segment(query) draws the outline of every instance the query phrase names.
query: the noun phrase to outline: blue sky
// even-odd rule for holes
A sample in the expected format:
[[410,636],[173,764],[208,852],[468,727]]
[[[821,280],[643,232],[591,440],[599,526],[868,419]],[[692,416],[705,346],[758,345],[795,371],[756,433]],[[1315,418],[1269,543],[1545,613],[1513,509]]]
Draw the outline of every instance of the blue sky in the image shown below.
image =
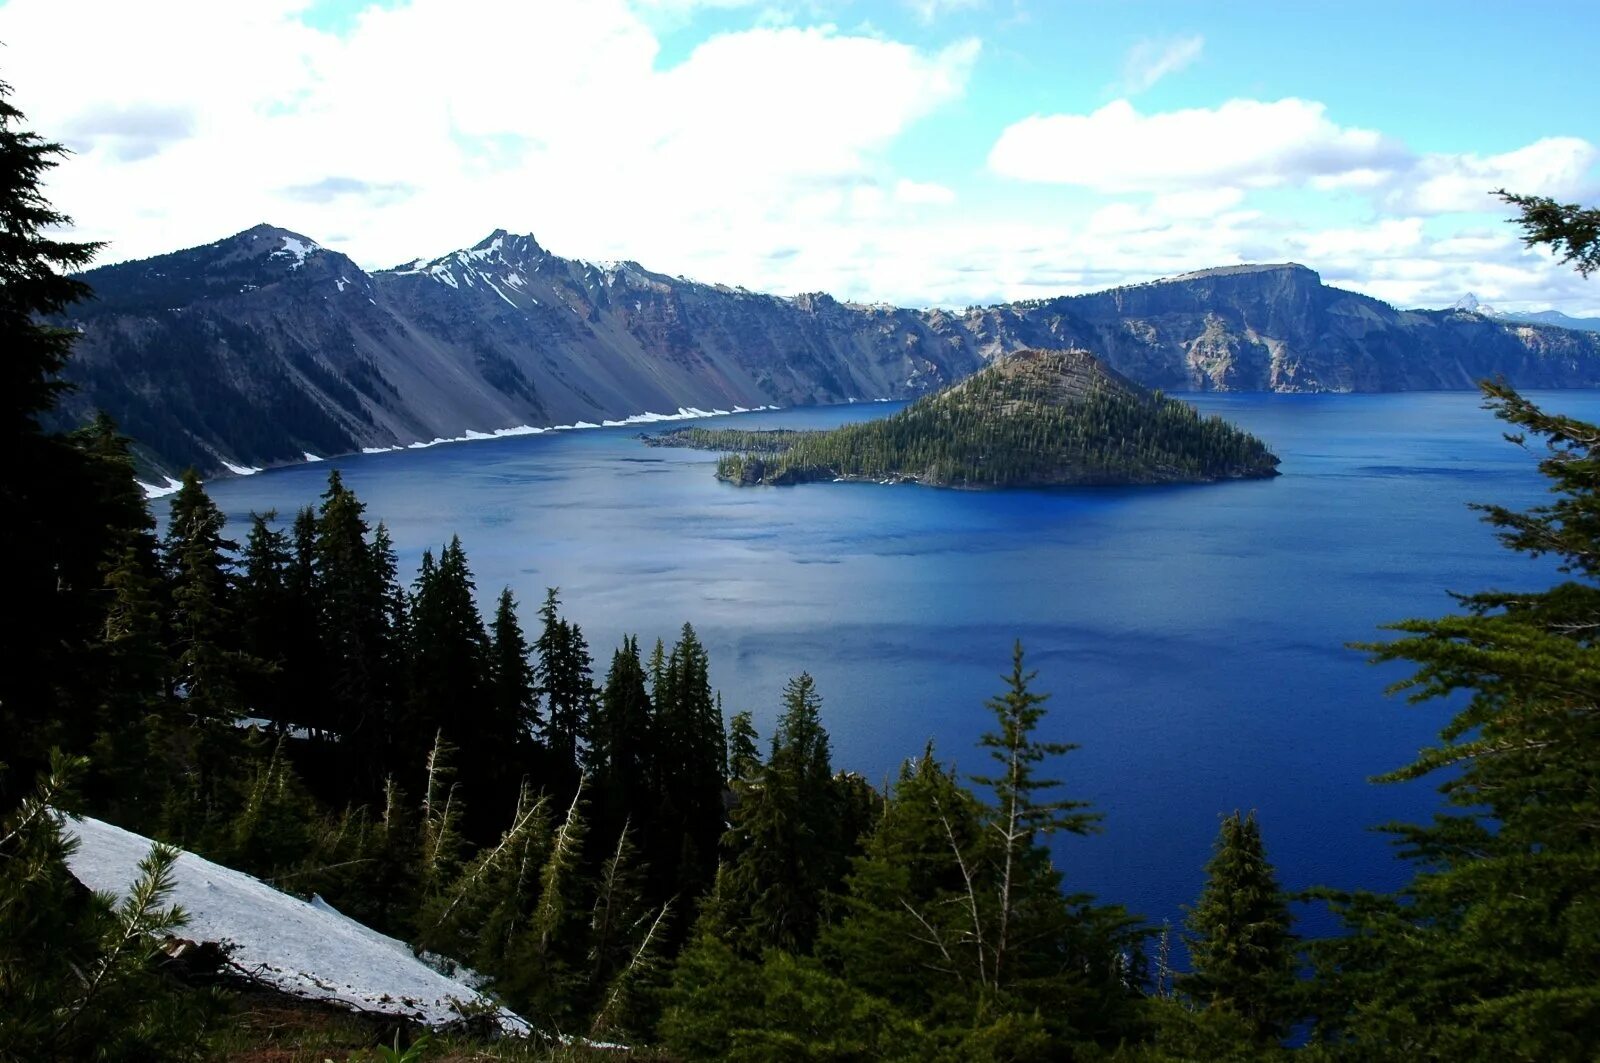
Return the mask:
[[1600,196],[1600,132],[1582,63],[1600,46],[1600,4],[1543,3],[1522,14],[1488,3],[1159,3],[1023,0],[591,0],[559,3],[534,0],[262,0],[217,5],[194,0],[10,0],[0,5],[0,71],[34,126],[78,152],[52,179],[51,193],[86,235],[111,241],[108,259],[141,257],[272,220],[376,267],[469,245],[494,226],[533,233],[554,252],[591,259],[632,258],[660,271],[782,293],[822,289],[854,300],[951,305],[1053,295],[1243,261],[1301,260],[1334,282],[1404,305],[1445,305],[1469,290],[1495,306],[1600,313],[1600,289],[1521,245],[1488,190],[1498,185],[1592,203]]

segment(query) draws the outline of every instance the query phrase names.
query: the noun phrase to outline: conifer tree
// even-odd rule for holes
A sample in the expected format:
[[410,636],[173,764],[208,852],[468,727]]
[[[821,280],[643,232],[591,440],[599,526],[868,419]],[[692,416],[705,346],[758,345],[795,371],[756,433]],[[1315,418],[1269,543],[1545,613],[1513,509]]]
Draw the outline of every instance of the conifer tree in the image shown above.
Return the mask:
[[181,488],[173,497],[167,535],[163,546],[164,562],[171,591],[171,629],[176,683],[185,711],[201,722],[229,724],[247,709],[238,685],[245,667],[233,597],[234,587],[230,571],[231,555],[238,545],[222,535],[226,519],[204,491],[196,471],[186,470]]
[[194,1058],[209,1014],[206,997],[179,991],[154,970],[152,960],[159,954],[162,937],[183,925],[183,912],[164,903],[172,887],[173,850],[158,845],[143,862],[123,901],[84,890],[74,882],[65,862],[78,843],[63,836],[59,810],[71,804],[71,786],[84,768],[82,759],[56,756],[34,792],[0,821],[0,1059],[38,1061],[91,1059],[135,1063],[149,1059]]
[[58,374],[65,364],[76,333],[43,322],[89,292],[85,284],[67,275],[86,266],[100,246],[53,238],[71,221],[48,205],[39,184],[66,149],[20,127],[24,116],[9,102],[10,86],[0,83],[0,286],[0,452],[5,454],[5,473],[0,478],[0,550],[8,560],[0,569],[0,601],[5,602],[3,640],[11,660],[29,662],[29,667],[0,667],[0,734],[8,735],[14,780],[0,779],[0,798],[21,796],[8,790],[13,784],[25,790],[45,764],[48,747],[64,739],[80,750],[88,729],[82,722],[90,707],[61,700],[56,683],[76,670],[66,655],[99,627],[90,601],[101,584],[104,521],[96,514],[90,473],[80,452],[61,437],[44,433],[39,418],[52,406],[63,387]]
[[652,658],[654,719],[659,847],[648,854],[658,887],[657,896],[699,897],[710,885],[716,868],[718,846],[726,825],[723,801],[726,777],[726,736],[711,688],[707,655],[692,627],[685,623],[678,642],[663,662],[660,645]]
[[[453,538],[442,550],[437,566],[426,552],[414,591],[414,605],[410,617],[411,667],[409,728],[422,733],[442,732],[457,751],[455,765],[470,789],[480,794],[492,789],[507,771],[506,755],[515,749],[516,736],[512,723],[497,717],[492,698],[489,640],[475,602],[474,585],[459,538]],[[490,793],[491,802],[502,794]]]
[[237,611],[244,650],[259,666],[242,677],[244,696],[254,714],[286,727],[295,723],[291,698],[286,690],[285,671],[301,663],[292,659],[291,641],[297,619],[289,586],[290,568],[293,558],[288,535],[271,526],[276,513],[252,514],[251,528],[241,555],[242,568],[237,581]]
[[1256,816],[1235,812],[1222,821],[1213,857],[1207,866],[1207,884],[1187,920],[1192,972],[1179,978],[1181,992],[1201,1006],[1231,1011],[1242,1018],[1256,1041],[1271,1042],[1284,1037],[1290,1015],[1295,966],[1294,943],[1287,906],[1271,864],[1267,861]]
[[492,701],[497,733],[509,734],[523,764],[528,762],[535,736],[541,728],[536,675],[530,657],[530,649],[517,616],[517,602],[508,586],[501,591],[490,627],[491,646],[489,671],[492,685]]
[[788,682],[768,762],[756,781],[740,786],[726,845],[736,855],[728,875],[726,904],[737,926],[737,942],[751,957],[770,947],[803,954],[809,952],[821,921],[825,897],[843,875],[845,853],[840,831],[840,802],[832,772],[828,736],[819,719],[820,701],[811,675],[804,673]]
[[[1447,809],[1430,824],[1386,826],[1416,871],[1398,896],[1325,892],[1351,929],[1347,936],[1315,944],[1318,1035],[1367,1058],[1484,1059],[1579,1059],[1600,1056],[1600,738],[1600,477],[1600,426],[1547,412],[1503,383],[1483,383],[1487,407],[1514,428],[1508,439],[1521,446],[1531,437],[1544,445],[1539,470],[1550,482],[1553,501],[1520,513],[1498,505],[1478,506],[1508,549],[1554,558],[1563,581],[1543,591],[1495,591],[1462,597],[1464,614],[1392,624],[1399,638],[1365,647],[1380,662],[1406,661],[1417,671],[1393,688],[1418,703],[1448,697],[1456,711],[1436,745],[1379,781],[1404,781],[1440,774]],[[1530,245],[1553,244],[1586,275],[1595,264],[1595,211],[1509,194]]]
[[367,794],[378,789],[390,759],[386,749],[393,731],[394,707],[385,694],[395,686],[387,672],[386,648],[393,633],[388,630],[384,582],[366,538],[369,530],[363,515],[364,506],[343,483],[339,470],[332,470],[317,516],[312,551],[312,571],[326,686],[314,695],[331,708],[325,725],[338,735],[353,769],[349,783]]
[[559,588],[549,588],[541,610],[542,630],[535,644],[536,672],[545,703],[544,738],[553,771],[564,789],[571,786],[579,771],[585,742],[588,738],[595,693],[592,677],[592,662],[580,629],[559,616]]
[[991,788],[998,806],[995,827],[1002,845],[997,856],[999,880],[999,905],[991,941],[988,978],[993,985],[1005,980],[1015,933],[1012,919],[1025,895],[1028,864],[1037,863],[1043,854],[1035,845],[1039,836],[1061,831],[1082,834],[1095,829],[1099,815],[1085,811],[1088,803],[1068,799],[1040,800],[1039,792],[1059,786],[1060,780],[1036,778],[1035,767],[1047,757],[1059,756],[1078,748],[1072,744],[1040,741],[1034,736],[1049,696],[1034,693],[1028,686],[1038,673],[1024,670],[1021,641],[1014,644],[1012,670],[1005,678],[1007,690],[987,702],[999,725],[998,730],[985,733],[979,741],[999,767],[996,774],[973,777],[976,783]]
[[595,778],[596,804],[604,830],[614,832],[630,821],[646,827],[654,821],[655,812],[651,782],[654,772],[655,745],[653,711],[636,637],[628,636],[614,654],[594,715],[590,761]]
[[729,748],[728,753],[730,780],[753,781],[763,766],[758,747],[758,737],[750,711],[741,711],[731,718],[729,728]]

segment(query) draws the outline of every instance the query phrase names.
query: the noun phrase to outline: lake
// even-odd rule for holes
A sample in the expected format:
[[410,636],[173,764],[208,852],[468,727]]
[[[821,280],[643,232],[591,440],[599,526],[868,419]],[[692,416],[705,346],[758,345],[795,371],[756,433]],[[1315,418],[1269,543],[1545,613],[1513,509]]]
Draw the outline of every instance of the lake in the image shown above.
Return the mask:
[[[1448,591],[1548,585],[1555,568],[1504,551],[1465,504],[1478,499],[1525,508],[1545,496],[1533,455],[1508,444],[1473,392],[1350,396],[1249,394],[1190,398],[1264,438],[1283,461],[1278,479],[1202,486],[974,492],[863,484],[737,489],[714,481],[710,453],[642,446],[632,428],[571,431],[346,458],[211,484],[212,495],[234,521],[274,507],[282,517],[315,500],[334,466],[393,534],[408,579],[422,550],[461,534],[486,609],[503,585],[513,587],[530,630],[546,586],[560,586],[566,614],[583,625],[601,676],[623,634],[671,641],[687,619],[705,641],[728,714],[749,707],[766,738],[787,677],[807,669],[817,678],[837,765],[881,781],[930,740],[965,772],[983,769],[973,743],[991,722],[982,702],[997,691],[1017,637],[1051,699],[1042,737],[1081,744],[1058,765],[1066,796],[1090,800],[1105,816],[1103,834],[1053,842],[1068,883],[1160,922],[1194,900],[1221,812],[1256,808],[1284,886],[1397,887],[1406,874],[1370,826],[1394,818],[1423,818],[1438,804],[1431,783],[1376,787],[1367,778],[1406,762],[1448,718],[1445,705],[1409,706],[1382,693],[1405,669],[1375,669],[1345,643],[1378,638],[1382,622],[1451,611]],[[866,404],[716,417],[717,426],[817,428],[888,414],[896,405]],[[1593,419],[1600,415],[1600,392],[1538,393],[1546,407]],[[1313,910],[1301,930],[1329,929]]]

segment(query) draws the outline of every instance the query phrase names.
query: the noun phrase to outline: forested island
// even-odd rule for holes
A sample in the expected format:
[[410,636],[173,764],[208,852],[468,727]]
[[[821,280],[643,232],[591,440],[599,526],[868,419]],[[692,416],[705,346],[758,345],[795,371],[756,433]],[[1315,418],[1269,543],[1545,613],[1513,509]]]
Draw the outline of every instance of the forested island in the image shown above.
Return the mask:
[[645,438],[648,443],[724,451],[717,465],[717,478],[738,485],[784,485],[827,480],[864,480],[968,488],[1195,483],[1276,476],[1279,461],[1260,440],[1214,416],[1205,419],[1191,406],[1131,383],[1084,350],[1056,351],[1028,350],[1004,357],[966,380],[921,399],[888,418],[821,431],[753,431],[689,428]]

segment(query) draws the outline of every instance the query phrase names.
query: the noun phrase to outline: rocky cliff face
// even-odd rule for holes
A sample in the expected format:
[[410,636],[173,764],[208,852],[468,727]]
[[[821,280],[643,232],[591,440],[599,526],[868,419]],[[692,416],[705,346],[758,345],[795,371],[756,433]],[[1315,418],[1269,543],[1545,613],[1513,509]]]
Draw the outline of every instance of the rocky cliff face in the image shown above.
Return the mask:
[[783,298],[659,275],[631,262],[597,265],[551,256],[533,238],[498,231],[471,248],[369,274],[345,256],[289,231],[262,225],[214,244],[86,273],[97,296],[67,319],[82,334],[68,376],[79,387],[63,407],[68,422],[103,407],[134,437],[146,473],[253,466],[505,428],[613,420],[648,412],[916,397],[976,371],[997,355],[1025,348],[1087,348],[1134,381],[1171,390],[1382,390],[1471,387],[1482,376],[1501,375],[1523,387],[1600,386],[1600,336],[1529,325],[1507,325],[1464,311],[1396,311],[1381,302],[1326,286],[1312,270],[1296,265],[1232,267],[1089,295],[951,313],[844,304],[822,293]]

